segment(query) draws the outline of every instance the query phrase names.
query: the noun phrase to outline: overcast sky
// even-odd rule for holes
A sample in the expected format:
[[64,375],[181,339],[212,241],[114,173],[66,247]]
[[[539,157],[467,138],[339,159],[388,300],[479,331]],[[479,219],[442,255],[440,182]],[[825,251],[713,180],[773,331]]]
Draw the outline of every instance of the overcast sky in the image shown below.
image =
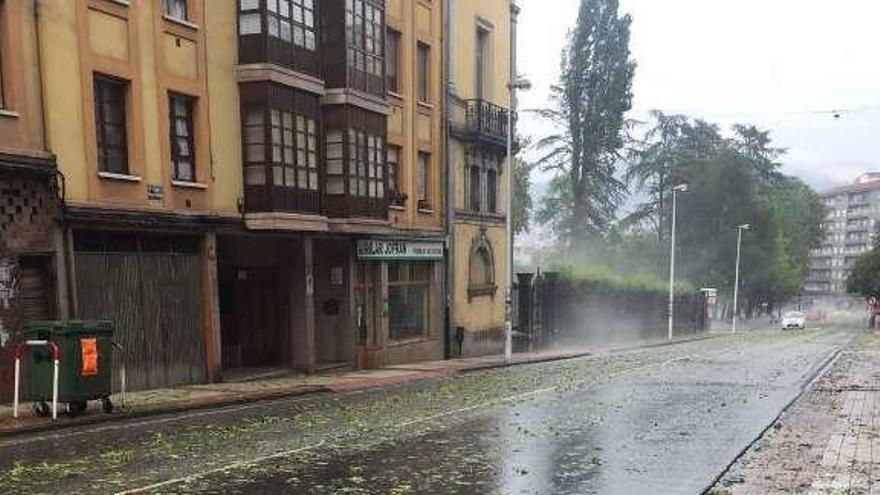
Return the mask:
[[[752,123],[772,131],[777,144],[790,150],[784,161],[784,172],[799,176],[818,189],[848,181],[864,171],[880,170],[880,28],[880,0],[621,0],[621,9],[633,15],[631,49],[638,66],[634,87],[634,107],[630,117],[643,118],[652,109],[683,113],[713,121],[728,129],[734,123]],[[579,0],[518,0],[522,9],[519,34],[519,70],[533,81],[534,89],[520,97],[521,109],[546,107],[550,85],[558,79],[559,54],[565,41],[565,34],[575,22]],[[526,134],[541,135],[546,125],[526,116],[521,130]],[[842,110],[840,119],[833,118],[832,110]]]

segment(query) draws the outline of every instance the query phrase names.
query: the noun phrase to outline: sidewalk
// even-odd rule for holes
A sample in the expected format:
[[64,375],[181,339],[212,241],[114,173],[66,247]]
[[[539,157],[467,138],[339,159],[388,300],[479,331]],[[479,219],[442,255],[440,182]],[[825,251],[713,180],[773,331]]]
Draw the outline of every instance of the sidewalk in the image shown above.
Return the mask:
[[866,333],[839,354],[838,358],[810,390],[795,403],[709,493],[715,495],[725,494],[740,495],[791,494],[880,494],[880,333]]
[[[255,401],[315,394],[355,391],[450,377],[458,374],[504,367],[503,355],[414,363],[369,370],[349,371],[312,375],[296,374],[250,381],[182,386],[173,388],[133,392],[126,394],[124,408],[119,393],[111,397],[118,410],[111,415],[102,414],[99,402],[93,401],[82,416],[72,418],[62,414],[64,406],[59,404],[59,419],[55,421],[34,415],[30,402],[20,403],[20,419],[12,419],[12,404],[0,405],[0,436],[92,424],[101,422],[230,405]],[[669,341],[647,341],[624,345],[546,351],[514,354],[512,364],[517,365],[563,360],[597,354],[672,344],[717,337],[715,334],[699,334]]]

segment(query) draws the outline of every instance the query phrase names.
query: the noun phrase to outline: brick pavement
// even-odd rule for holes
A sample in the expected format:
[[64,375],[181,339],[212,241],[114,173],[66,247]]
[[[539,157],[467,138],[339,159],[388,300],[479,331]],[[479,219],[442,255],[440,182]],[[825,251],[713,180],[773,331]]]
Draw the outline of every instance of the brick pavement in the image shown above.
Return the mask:
[[780,418],[760,441],[732,467],[726,476],[708,493],[742,495],[806,494],[814,495],[847,494],[880,494],[880,333],[866,333],[840,354],[825,375]]

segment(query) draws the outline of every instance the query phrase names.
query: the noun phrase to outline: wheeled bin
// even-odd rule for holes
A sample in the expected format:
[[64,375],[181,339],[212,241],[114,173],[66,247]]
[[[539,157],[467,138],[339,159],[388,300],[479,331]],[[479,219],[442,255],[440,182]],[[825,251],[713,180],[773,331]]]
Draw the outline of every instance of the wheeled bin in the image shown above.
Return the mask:
[[[109,413],[114,409],[110,399],[112,384],[113,346],[112,339],[113,331],[112,324],[107,321],[42,321],[25,325],[24,335],[27,340],[44,340],[54,342],[60,350],[58,403],[67,403],[67,412],[74,416],[86,410],[88,400],[101,400],[104,412]],[[30,374],[30,392],[37,415],[48,416],[50,411],[47,402],[51,402],[53,385],[53,361],[48,348],[31,348],[28,353],[28,363]]]

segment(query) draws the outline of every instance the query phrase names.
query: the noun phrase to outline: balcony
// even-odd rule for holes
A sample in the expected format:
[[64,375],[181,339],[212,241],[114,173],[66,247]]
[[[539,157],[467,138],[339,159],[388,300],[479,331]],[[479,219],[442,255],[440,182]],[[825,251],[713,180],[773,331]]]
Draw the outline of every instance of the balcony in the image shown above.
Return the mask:
[[316,78],[321,78],[321,60],[318,43],[321,38],[318,19],[319,12],[315,8],[318,4],[309,2],[310,7],[299,10],[304,18],[291,17],[291,9],[285,15],[272,11],[272,2],[258,1],[260,2],[240,2],[238,38],[239,65],[274,65]]
[[508,127],[508,110],[502,107],[481,99],[472,99],[466,101],[466,128],[467,132],[472,133],[476,138],[485,140],[492,144],[502,146],[506,146]]

